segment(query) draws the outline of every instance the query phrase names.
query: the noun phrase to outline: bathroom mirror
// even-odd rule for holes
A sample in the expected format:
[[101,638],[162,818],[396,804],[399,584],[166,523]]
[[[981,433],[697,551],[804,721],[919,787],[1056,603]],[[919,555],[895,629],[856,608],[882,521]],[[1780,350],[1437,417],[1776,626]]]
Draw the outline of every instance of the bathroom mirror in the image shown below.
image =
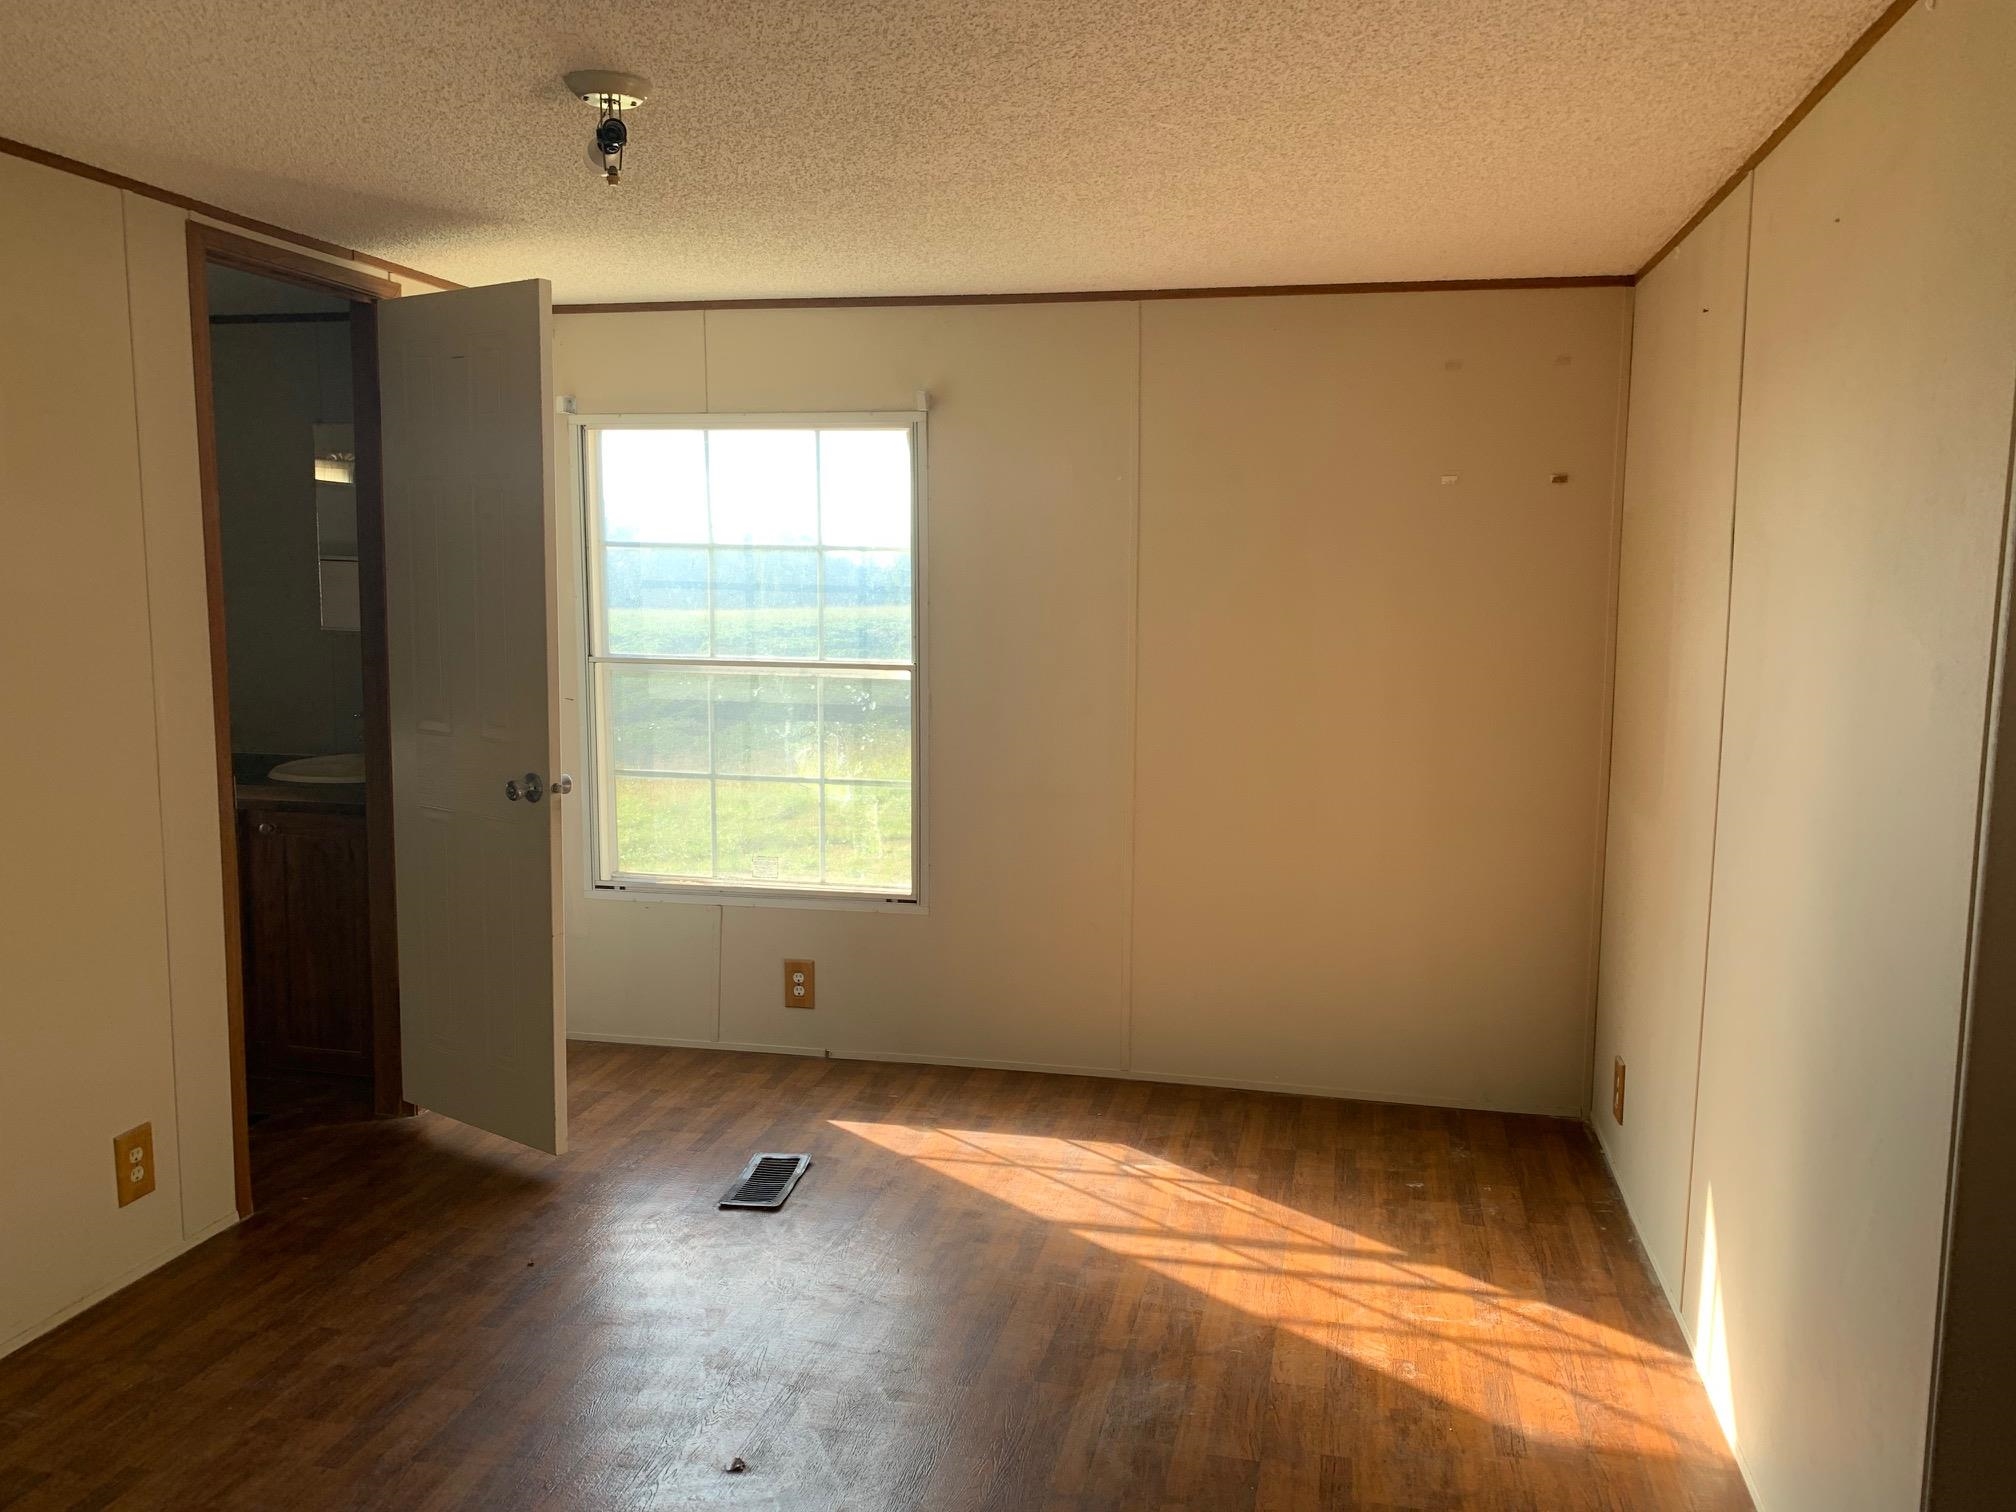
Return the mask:
[[324,629],[354,632],[361,627],[358,588],[354,429],[349,423],[313,425],[315,512],[321,624]]

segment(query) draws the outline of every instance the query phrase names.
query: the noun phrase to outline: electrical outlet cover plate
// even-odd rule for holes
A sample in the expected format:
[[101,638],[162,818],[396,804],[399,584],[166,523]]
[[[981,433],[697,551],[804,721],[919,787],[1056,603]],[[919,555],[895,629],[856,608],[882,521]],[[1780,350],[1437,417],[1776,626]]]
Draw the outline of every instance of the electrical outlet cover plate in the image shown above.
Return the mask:
[[815,1008],[815,985],[814,962],[810,960],[788,960],[784,961],[784,1005],[789,1008],[810,1009]]
[[155,1190],[155,1163],[151,1123],[144,1123],[115,1137],[113,1141],[117,1183],[118,1205],[123,1207]]

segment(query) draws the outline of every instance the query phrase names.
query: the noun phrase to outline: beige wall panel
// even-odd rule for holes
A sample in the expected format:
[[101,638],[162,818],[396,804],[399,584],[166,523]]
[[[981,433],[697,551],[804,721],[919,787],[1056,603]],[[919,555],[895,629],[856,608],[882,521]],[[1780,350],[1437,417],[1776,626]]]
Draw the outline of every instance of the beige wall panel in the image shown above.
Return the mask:
[[[1636,291],[1618,604],[1610,799],[1591,1118],[1655,1268],[1676,1305],[1681,1294],[1720,744],[1750,196],[1748,183],[1727,199]],[[1612,1119],[1612,1068],[1618,1055],[1628,1064],[1625,1122]]]
[[[586,785],[563,807],[563,906],[566,917],[566,977],[569,1032],[601,1038],[711,1042],[717,1038],[720,908],[686,903],[587,895]],[[702,316],[675,314],[568,317],[554,321],[555,391],[573,397],[581,412],[697,412],[705,410]],[[587,771],[580,721],[582,564],[577,464],[571,427],[560,425],[555,451],[563,523],[558,549],[565,600],[560,618],[560,667],[563,752],[578,782]]]
[[694,312],[571,315],[555,319],[554,355],[556,394],[573,398],[582,413],[664,412],[693,413],[706,409],[705,317]]
[[1374,1097],[1579,1114],[1583,1106],[1592,1001],[1620,399],[1630,312],[1626,290],[1597,289],[1147,303],[1144,307],[1138,830],[1133,952],[1133,1066],[1139,1072],[1334,1089]]
[[721,907],[640,899],[583,899],[578,893],[585,862],[574,849],[574,831],[569,827],[563,885],[574,895],[567,901],[566,978],[570,1033],[598,1039],[708,1043],[718,1039]]
[[[719,950],[719,1036],[725,1043],[1115,1068],[1121,1065],[1130,721],[1135,312],[1129,304],[1017,308],[740,312],[700,316],[565,317],[556,324],[556,374],[582,410],[767,412],[912,408],[918,389],[930,391],[928,640],[931,669],[927,768],[929,911],[919,914],[662,903],[587,897],[570,885],[570,1026],[575,1034],[714,1038],[695,990],[713,980]],[[781,960],[789,954],[818,960],[819,1008],[807,1013],[781,1007]],[[624,367],[632,343],[667,354],[648,393]],[[590,968],[581,957],[620,940],[628,966]],[[576,808],[570,874],[585,881]],[[654,978],[653,1007],[628,997]]]
[[235,1219],[221,867],[209,642],[188,296],[186,217],[178,209],[129,193],[124,201],[154,677],[174,1034],[176,1108],[181,1135],[183,1225],[188,1238]]
[[[723,913],[722,1032],[727,1040],[1078,1066],[1121,1065],[1130,778],[1136,311],[1130,304],[721,313],[707,318],[709,408],[720,412],[911,408],[917,389],[929,391],[926,838],[929,866],[927,916],[729,908]],[[819,961],[819,1007],[808,1014],[781,1006],[781,961],[789,955]]]
[[1875,1512],[1918,1504],[1998,562],[2002,541],[2016,349],[2016,183],[2007,154],[2016,137],[2016,9],[2002,0],[1947,0],[1911,11],[1756,172],[1727,695],[1687,1296],[1708,1380],[1767,1512]]
[[[0,1345],[158,1260],[182,1240],[159,804],[145,558],[120,192],[12,158],[0,157],[0,478],[9,543],[0,557],[1,760],[18,785],[0,855],[0,1150],[0,1316]],[[154,1124],[158,1191],[123,1209],[117,1207],[111,1138],[142,1120]]]
[[[905,408],[930,393],[928,913],[648,904],[585,895],[576,810],[570,821],[570,1025],[576,1034],[710,1039],[698,990],[718,973],[723,1043],[1128,1070],[1129,887],[1155,888],[1155,961],[1137,960],[1137,1072],[1578,1111],[1586,1066],[1617,432],[1629,297],[1598,290],[1480,295],[567,317],[557,322],[556,373],[581,410],[768,412]],[[1148,466],[1185,494],[1169,515],[1179,546],[1143,568],[1142,593],[1167,605],[1148,635],[1248,625],[1264,655],[1228,634],[1225,652],[1269,687],[1323,689],[1342,667],[1383,690],[1384,715],[1350,733],[1361,778],[1407,789],[1363,806],[1377,843],[1319,867],[1279,807],[1273,774],[1327,773],[1336,753],[1306,740],[1300,709],[1335,715],[1319,695],[1253,710],[1229,760],[1267,768],[1247,811],[1194,803],[1184,785],[1225,754],[1223,690],[1188,697],[1178,673],[1154,691],[1161,729],[1139,754],[1144,789],[1161,803],[1133,880],[1133,622],[1136,436]],[[1338,593],[1313,546],[1360,528],[1325,511],[1344,456],[1373,506]],[[1355,1011],[1325,1026],[1289,984],[1323,979],[1339,948]],[[816,959],[821,1007],[808,1014],[781,1006],[781,959]],[[1351,916],[1388,884],[1391,858],[1410,868],[1411,903],[1371,921]],[[1139,426],[1136,366],[1193,407]],[[1229,475],[1241,504],[1233,530],[1205,522]],[[1249,941],[1271,916],[1289,916],[1257,966]],[[1142,344],[1139,323],[1167,320],[1172,336]],[[1254,813],[1264,852],[1236,853]],[[1257,972],[1267,991],[1228,991]]]

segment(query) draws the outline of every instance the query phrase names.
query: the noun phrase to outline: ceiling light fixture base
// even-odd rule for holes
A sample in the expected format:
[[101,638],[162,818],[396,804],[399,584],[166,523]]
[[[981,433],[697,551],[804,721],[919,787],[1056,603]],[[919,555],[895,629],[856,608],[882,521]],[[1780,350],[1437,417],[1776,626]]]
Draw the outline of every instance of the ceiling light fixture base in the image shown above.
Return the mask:
[[650,80],[635,74],[610,70],[590,69],[571,71],[563,75],[563,81],[570,92],[584,102],[624,110],[636,109],[648,97]]

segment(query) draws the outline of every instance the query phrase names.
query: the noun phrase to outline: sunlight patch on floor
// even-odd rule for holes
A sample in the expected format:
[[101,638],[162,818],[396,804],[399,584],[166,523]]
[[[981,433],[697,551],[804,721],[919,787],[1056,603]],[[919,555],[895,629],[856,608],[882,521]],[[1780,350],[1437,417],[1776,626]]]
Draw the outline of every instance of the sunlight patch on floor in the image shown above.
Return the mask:
[[[1067,1233],[1257,1319],[1487,1419],[1571,1445],[1599,1444],[1607,1451],[1700,1460],[1725,1458],[1721,1447],[1615,1406],[1601,1386],[1609,1378],[1633,1382],[1617,1399],[1642,1395],[1645,1377],[1671,1378],[1674,1388],[1694,1390],[1687,1356],[1535,1297],[1517,1294],[1367,1235],[1119,1143],[835,1119],[833,1126],[1049,1223]],[[1497,1269],[1518,1268],[1519,1257],[1496,1256]]]

